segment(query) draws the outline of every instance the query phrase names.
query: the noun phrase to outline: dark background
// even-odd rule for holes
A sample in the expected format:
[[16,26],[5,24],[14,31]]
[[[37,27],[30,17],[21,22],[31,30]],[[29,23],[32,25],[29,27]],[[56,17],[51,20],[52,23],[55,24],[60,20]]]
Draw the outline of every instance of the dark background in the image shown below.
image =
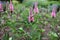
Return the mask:
[[[19,1],[21,3],[24,1],[22,0],[16,0]],[[1,1],[11,1],[9,0],[0,0]]]

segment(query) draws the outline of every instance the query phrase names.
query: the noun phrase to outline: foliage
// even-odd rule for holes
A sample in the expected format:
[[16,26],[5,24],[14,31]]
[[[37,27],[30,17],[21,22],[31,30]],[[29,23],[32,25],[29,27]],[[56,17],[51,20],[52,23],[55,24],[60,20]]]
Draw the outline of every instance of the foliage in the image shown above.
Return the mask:
[[[15,2],[13,1],[13,5],[14,5],[14,12],[10,14],[9,10],[6,10],[7,11],[1,12],[0,15],[3,15],[0,17],[1,20],[0,21],[2,22],[3,19],[5,22],[4,24],[0,24],[1,26],[0,28],[5,28],[5,27],[9,27],[10,29],[9,32],[6,32],[3,37],[3,40],[8,40],[9,39],[9,40],[42,40],[42,36],[45,31],[44,27],[47,27],[47,25],[49,25],[49,27],[51,26],[51,30],[52,32],[49,31],[49,36],[51,38],[51,40],[56,40],[59,39],[58,32],[55,32],[56,30],[54,32],[54,29],[55,27],[60,25],[59,21],[60,22],[60,16],[59,15],[60,15],[60,12],[57,13],[57,17],[56,18],[53,18],[51,17],[51,12],[48,13],[41,13],[40,12],[38,14],[34,15],[34,22],[30,23],[28,22],[28,15],[29,15],[30,7],[32,7],[34,1],[30,1],[30,0],[28,2],[24,2],[24,3],[20,4],[18,2]],[[49,2],[47,2],[45,3],[45,2],[40,2],[40,1],[38,1],[38,6],[40,8],[41,7],[47,8],[48,5],[50,5],[51,2],[49,3]],[[8,33],[11,32],[12,34],[10,37]],[[57,4],[59,4],[58,2]],[[10,14],[9,16],[8,14]],[[8,18],[10,16],[10,18]],[[53,2],[52,2],[53,5]],[[49,24],[50,24],[50,25]],[[53,29],[53,30],[52,29]]]

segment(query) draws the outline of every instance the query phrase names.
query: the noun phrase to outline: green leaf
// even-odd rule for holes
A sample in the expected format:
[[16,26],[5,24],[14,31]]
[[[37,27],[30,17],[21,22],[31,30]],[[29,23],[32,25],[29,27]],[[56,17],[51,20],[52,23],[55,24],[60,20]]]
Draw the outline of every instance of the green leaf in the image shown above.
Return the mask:
[[10,33],[6,32],[3,37],[3,40],[9,40],[9,34]]

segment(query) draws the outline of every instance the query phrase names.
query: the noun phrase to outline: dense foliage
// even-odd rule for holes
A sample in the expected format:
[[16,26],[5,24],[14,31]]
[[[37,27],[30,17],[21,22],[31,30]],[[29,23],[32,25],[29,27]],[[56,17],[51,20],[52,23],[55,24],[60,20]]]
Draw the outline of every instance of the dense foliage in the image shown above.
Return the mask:
[[[16,1],[12,1],[13,3],[14,9],[13,13],[12,11],[11,13],[9,9],[7,9],[8,7],[4,10],[6,11],[0,12],[1,17],[0,15],[0,20],[1,24],[0,25],[0,29],[2,32],[0,34],[4,35],[2,36],[2,40],[44,40],[42,39],[46,40],[43,38],[47,38],[45,39],[48,40],[46,39],[50,40],[48,39],[53,40],[60,40],[60,12],[59,10],[56,14],[56,16],[54,19],[51,15],[52,7],[49,6],[53,6],[49,4],[54,4],[59,5],[59,2],[54,1],[52,2],[47,1],[45,2],[38,0],[38,5],[37,5],[39,9],[39,13],[36,13],[34,16],[34,21],[33,22],[29,22],[28,19],[29,14],[30,10],[30,8],[31,6],[33,10],[33,6],[35,1],[33,0],[28,0],[26,1],[21,4],[20,3]],[[32,9],[33,15],[34,13]],[[5,5],[6,5],[6,4],[5,3]],[[3,6],[4,6],[4,5],[3,4]]]

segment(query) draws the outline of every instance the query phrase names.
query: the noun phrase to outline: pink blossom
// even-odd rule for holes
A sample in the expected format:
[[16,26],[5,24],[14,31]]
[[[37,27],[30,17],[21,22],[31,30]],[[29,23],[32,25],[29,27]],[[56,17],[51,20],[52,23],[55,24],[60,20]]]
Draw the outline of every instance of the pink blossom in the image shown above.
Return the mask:
[[34,22],[34,17],[29,16],[28,19],[29,22]]
[[14,9],[12,2],[13,1],[10,1],[9,8],[10,11],[13,11]]
[[29,22],[33,22],[34,20],[33,13],[32,12],[32,8],[30,8],[30,10],[28,20]]
[[35,2],[34,7],[34,13],[39,13],[39,10],[37,4],[38,6],[37,2]]
[[51,15],[52,17],[56,17],[56,12],[53,8]]
[[2,3],[0,3],[0,12],[4,11],[3,10]]

